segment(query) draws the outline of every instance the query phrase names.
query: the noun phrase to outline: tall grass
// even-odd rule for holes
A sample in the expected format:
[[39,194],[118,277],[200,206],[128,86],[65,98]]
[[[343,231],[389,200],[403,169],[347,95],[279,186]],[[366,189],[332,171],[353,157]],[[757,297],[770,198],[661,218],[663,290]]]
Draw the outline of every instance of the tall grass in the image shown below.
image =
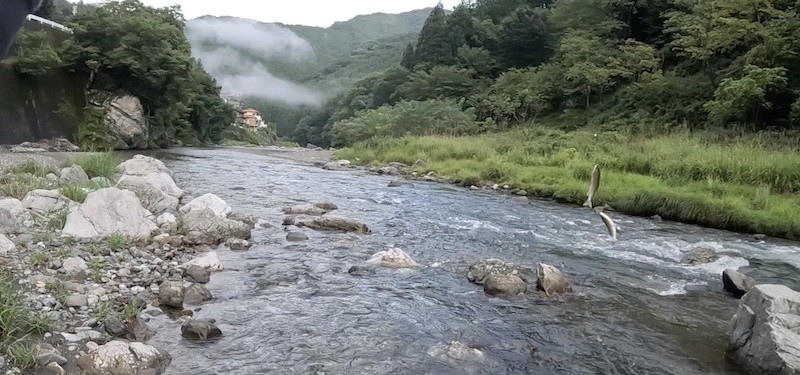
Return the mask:
[[34,313],[22,304],[23,298],[15,289],[8,275],[0,273],[0,354],[4,355],[17,366],[24,368],[32,367],[35,361],[36,351],[36,345],[31,338],[32,335],[42,334],[50,330],[50,324],[47,318]]
[[336,156],[366,164],[383,164],[394,161],[412,164],[418,159],[424,160],[426,165],[416,168],[418,172],[434,171],[441,177],[462,185],[499,183],[526,190],[533,195],[581,205],[585,199],[593,164],[601,164],[603,174],[600,188],[595,198],[596,204],[609,204],[621,212],[637,215],[660,215],[664,218],[711,227],[766,234],[790,238],[800,238],[800,182],[800,153],[792,140],[756,135],[743,135],[721,139],[713,133],[678,133],[645,137],[615,132],[563,131],[539,127],[520,129],[504,133],[469,137],[410,137],[390,139],[374,139],[340,151]]
[[72,160],[68,160],[64,162],[64,166],[68,166],[74,164],[81,166],[82,168],[87,174],[89,178],[100,177],[113,178],[111,177],[118,173],[117,167],[123,160],[119,155],[113,152],[104,152],[102,153],[94,153],[78,157]]

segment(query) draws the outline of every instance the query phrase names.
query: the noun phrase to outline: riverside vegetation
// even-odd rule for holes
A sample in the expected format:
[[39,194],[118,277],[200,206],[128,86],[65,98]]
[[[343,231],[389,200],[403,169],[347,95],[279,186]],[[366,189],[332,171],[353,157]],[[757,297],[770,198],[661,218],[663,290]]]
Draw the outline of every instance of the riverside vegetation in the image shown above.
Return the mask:
[[797,127],[800,122],[800,79],[796,68],[800,49],[800,16],[794,2],[766,1],[753,5],[731,0],[626,1],[622,0],[559,0],[553,1],[485,0],[464,2],[448,13],[439,5],[431,13],[415,45],[409,44],[401,61],[383,73],[370,75],[299,123],[294,135],[297,142],[348,148],[337,155],[359,163],[426,162],[420,169],[464,185],[500,183],[540,196],[578,204],[584,201],[592,166],[599,163],[606,170],[597,200],[622,212],[637,215],[652,215],[707,226],[800,239],[797,191],[798,172]]

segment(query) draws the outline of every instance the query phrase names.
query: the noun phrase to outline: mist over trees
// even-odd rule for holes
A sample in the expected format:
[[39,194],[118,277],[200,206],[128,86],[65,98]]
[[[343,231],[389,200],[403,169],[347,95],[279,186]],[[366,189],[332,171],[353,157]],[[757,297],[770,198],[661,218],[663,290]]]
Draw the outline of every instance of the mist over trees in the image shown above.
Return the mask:
[[[344,134],[375,134],[371,121],[358,121],[359,117],[374,119],[391,115],[392,110],[382,106],[402,106],[396,113],[407,113],[410,106],[404,102],[446,101],[448,109],[455,103],[475,117],[476,126],[459,127],[457,133],[469,128],[476,132],[501,130],[546,118],[570,128],[593,126],[634,129],[652,128],[745,126],[751,129],[796,128],[800,122],[800,22],[796,1],[778,0],[743,1],[737,0],[469,0],[447,13],[440,4],[431,12],[415,44],[410,42],[394,68],[362,78],[351,90],[336,97],[299,122],[294,136],[298,142],[343,146],[364,137],[356,136],[349,140]],[[393,126],[388,134],[448,134],[442,127],[404,129]],[[356,129],[359,122],[370,128]]]

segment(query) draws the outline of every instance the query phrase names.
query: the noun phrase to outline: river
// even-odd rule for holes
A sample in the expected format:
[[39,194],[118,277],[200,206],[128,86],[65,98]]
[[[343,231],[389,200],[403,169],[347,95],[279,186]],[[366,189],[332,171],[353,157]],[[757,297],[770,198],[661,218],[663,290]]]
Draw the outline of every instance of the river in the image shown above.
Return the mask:
[[[255,215],[276,226],[253,231],[254,248],[246,252],[218,251],[225,268],[207,285],[214,296],[194,317],[215,318],[225,337],[213,342],[196,343],[180,338],[180,325],[163,315],[149,321],[158,333],[149,343],[164,348],[174,357],[166,374],[729,374],[739,374],[725,359],[728,323],[738,302],[723,292],[720,274],[726,268],[742,268],[761,282],[781,283],[798,290],[795,276],[800,265],[800,245],[780,240],[755,241],[752,236],[610,213],[621,229],[618,242],[611,241],[599,217],[588,209],[535,200],[527,204],[494,192],[472,191],[442,184],[417,182],[412,186],[387,188],[390,178],[359,171],[325,171],[318,167],[227,149],[182,149],[157,154],[175,173],[175,180],[191,197],[214,192],[238,211]],[[513,301],[489,296],[465,278],[469,264],[491,257],[534,267],[537,261],[558,266],[573,285],[574,293],[546,298],[529,289],[526,300]],[[360,235],[307,231],[310,241],[289,244],[280,225],[283,206],[329,199],[340,206],[335,214],[367,222],[374,234]],[[346,271],[375,252],[399,246],[424,267],[418,270],[382,270],[370,276],[353,276]],[[445,361],[427,355],[430,347],[456,339],[485,352],[483,360]],[[682,255],[698,246],[713,248],[724,255],[713,263],[697,266],[680,264]]]

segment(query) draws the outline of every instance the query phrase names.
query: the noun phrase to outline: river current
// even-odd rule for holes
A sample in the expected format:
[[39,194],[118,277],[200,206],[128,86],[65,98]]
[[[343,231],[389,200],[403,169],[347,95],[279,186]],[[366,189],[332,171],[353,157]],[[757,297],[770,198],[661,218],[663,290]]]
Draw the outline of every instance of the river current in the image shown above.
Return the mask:
[[[509,196],[434,183],[416,182],[412,186],[386,187],[391,178],[358,171],[325,171],[318,167],[231,149],[179,149],[157,154],[175,173],[175,180],[191,197],[214,192],[239,212],[255,215],[274,226],[253,230],[253,247],[247,252],[233,252],[221,246],[217,251],[226,269],[213,275],[208,287],[215,298],[195,312],[195,318],[214,318],[225,336],[214,342],[196,343],[180,338],[180,324],[163,315],[149,321],[158,333],[149,343],[164,348],[174,358],[166,374],[717,374],[740,374],[725,358],[728,325],[738,302],[722,291],[721,272],[726,268],[740,268],[763,283],[780,283],[798,289],[795,276],[800,265],[800,246],[793,242],[770,239],[758,241],[748,235],[610,213],[619,226],[619,241],[612,242],[599,216],[589,209],[536,200],[525,203]],[[525,300],[509,300],[487,296],[480,286],[467,282],[466,273],[469,265],[489,257],[532,267],[539,261],[559,267],[572,284],[573,293],[548,298],[530,289]],[[322,200],[334,201],[340,208],[333,214],[362,220],[374,231],[370,236],[304,230],[311,240],[298,243],[286,242],[281,207]],[[400,247],[424,267],[417,270],[384,269],[362,277],[346,272],[377,251]],[[455,340],[483,351],[483,359],[446,360],[428,355],[429,349]],[[682,256],[696,247],[711,247],[722,255],[718,261],[694,267],[679,263]]]

